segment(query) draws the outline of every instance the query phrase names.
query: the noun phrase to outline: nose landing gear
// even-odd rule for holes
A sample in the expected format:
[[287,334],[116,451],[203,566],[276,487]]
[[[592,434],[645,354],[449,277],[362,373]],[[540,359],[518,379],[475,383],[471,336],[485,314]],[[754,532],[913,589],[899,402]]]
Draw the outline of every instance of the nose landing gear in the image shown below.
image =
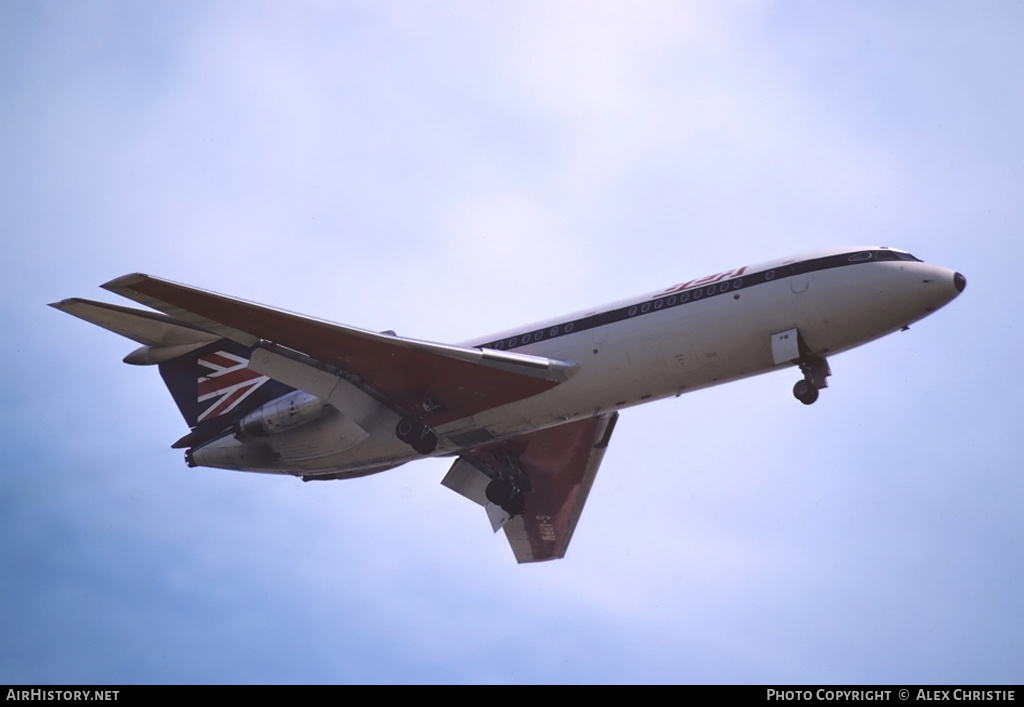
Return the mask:
[[818,398],[820,389],[827,387],[827,378],[831,373],[827,360],[823,357],[810,353],[800,338],[801,354],[797,362],[804,375],[804,379],[799,381],[794,385],[793,394],[803,405],[812,405]]
[[776,365],[797,364],[805,377],[794,385],[793,394],[803,405],[812,405],[818,398],[820,389],[827,387],[827,379],[831,374],[827,359],[814,353],[804,340],[798,328],[794,327],[787,330],[774,333],[771,337],[771,343],[773,360]]

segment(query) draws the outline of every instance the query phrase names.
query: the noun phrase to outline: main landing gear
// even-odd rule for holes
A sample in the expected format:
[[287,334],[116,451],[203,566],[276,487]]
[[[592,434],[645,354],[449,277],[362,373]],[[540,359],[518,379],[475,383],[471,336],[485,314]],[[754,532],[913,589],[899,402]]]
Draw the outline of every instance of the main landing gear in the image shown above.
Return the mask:
[[398,439],[410,445],[418,453],[424,455],[430,454],[437,448],[438,440],[436,433],[422,420],[415,418],[404,418],[396,425],[396,435]]
[[812,405],[818,398],[820,389],[827,387],[827,378],[831,373],[827,360],[808,351],[801,338],[800,342],[801,354],[797,362],[805,377],[794,385],[793,394],[803,405]]
[[524,511],[526,503],[525,493],[530,491],[532,487],[527,476],[516,458],[500,449],[495,455],[501,463],[503,468],[499,476],[490,481],[485,490],[485,494],[488,500],[500,507],[511,516],[519,515]]

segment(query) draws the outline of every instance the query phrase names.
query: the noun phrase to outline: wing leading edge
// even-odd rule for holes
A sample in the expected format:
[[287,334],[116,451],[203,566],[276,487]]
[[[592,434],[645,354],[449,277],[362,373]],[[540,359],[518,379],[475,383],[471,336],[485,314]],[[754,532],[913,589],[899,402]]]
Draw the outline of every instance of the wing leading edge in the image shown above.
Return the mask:
[[526,507],[519,515],[501,518],[506,536],[519,563],[534,562],[562,558],[565,554],[617,421],[618,413],[613,412],[521,435],[501,442],[475,448],[465,453],[454,464],[441,483],[486,508],[493,521],[502,511],[486,500],[485,488],[495,474],[499,473],[508,458],[514,458],[529,480],[530,490],[525,493]]
[[418,410],[429,424],[436,426],[546,391],[575,373],[575,363],[491,350],[459,347],[412,340],[353,328],[280,310],[136,273],[105,283],[104,288],[162,312],[182,322],[248,346],[265,341],[283,346],[359,377],[397,407],[411,413]]

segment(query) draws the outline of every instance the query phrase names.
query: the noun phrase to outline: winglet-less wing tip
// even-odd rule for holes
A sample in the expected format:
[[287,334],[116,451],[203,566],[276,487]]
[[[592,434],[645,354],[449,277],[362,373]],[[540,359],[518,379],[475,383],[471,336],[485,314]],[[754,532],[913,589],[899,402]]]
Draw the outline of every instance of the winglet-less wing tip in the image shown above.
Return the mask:
[[101,285],[102,288],[111,291],[116,292],[121,289],[135,285],[150,278],[148,275],[141,273],[131,273],[111,280]]

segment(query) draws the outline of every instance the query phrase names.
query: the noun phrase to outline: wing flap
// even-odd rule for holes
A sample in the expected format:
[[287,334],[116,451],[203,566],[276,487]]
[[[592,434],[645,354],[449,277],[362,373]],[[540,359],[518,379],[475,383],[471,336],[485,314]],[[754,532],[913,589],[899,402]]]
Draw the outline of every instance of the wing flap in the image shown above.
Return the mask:
[[436,426],[543,392],[571,376],[577,368],[573,363],[532,356],[423,342],[353,328],[240,300],[137,273],[105,283],[104,288],[155,309],[191,325],[249,346],[263,340],[282,345],[363,379],[395,405],[410,412],[430,400],[426,420]]

